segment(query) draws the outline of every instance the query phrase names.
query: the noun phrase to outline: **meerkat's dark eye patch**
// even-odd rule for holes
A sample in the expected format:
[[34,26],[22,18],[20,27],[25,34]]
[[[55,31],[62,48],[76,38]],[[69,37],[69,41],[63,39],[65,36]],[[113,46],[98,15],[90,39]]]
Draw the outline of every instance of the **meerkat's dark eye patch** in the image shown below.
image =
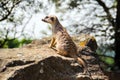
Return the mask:
[[49,18],[53,21],[54,21],[54,17]]
[[48,18],[48,16],[44,17],[47,18]]

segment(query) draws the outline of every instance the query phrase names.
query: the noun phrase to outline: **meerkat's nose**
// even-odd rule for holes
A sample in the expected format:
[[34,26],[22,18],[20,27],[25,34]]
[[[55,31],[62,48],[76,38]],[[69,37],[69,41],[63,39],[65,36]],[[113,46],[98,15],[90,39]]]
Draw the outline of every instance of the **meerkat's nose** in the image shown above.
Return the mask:
[[45,19],[42,19],[43,22],[46,22]]
[[44,19],[40,19],[43,21],[44,21]]
[[44,19],[42,19],[43,22],[48,22]]

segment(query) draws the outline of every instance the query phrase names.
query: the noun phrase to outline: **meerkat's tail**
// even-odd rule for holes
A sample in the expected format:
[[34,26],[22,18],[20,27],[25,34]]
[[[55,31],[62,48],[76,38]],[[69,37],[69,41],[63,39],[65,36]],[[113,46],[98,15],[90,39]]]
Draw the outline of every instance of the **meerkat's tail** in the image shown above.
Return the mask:
[[78,64],[82,66],[83,69],[84,67],[84,73],[83,71],[84,75],[87,71],[87,65],[85,61],[86,60],[84,60],[77,55],[71,55],[71,57],[73,57],[78,63]]
[[83,69],[84,67],[84,72],[82,73],[86,74],[88,72],[89,75],[91,79],[92,80],[92,76],[87,67],[88,67],[86,63],[82,58],[78,57],[77,56],[77,61],[81,66],[82,64]]
[[82,58],[78,57],[76,59],[79,64],[84,68],[84,72],[82,73],[86,73],[87,71],[87,66],[85,62]]

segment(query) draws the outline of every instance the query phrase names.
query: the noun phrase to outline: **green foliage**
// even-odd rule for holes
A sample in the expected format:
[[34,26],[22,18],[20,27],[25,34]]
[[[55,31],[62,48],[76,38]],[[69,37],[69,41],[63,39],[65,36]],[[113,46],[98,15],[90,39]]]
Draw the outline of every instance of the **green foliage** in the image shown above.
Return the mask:
[[114,63],[114,59],[109,57],[101,57],[101,60],[108,64],[109,65],[113,65]]
[[61,4],[60,0],[52,0],[53,4],[54,2],[56,6],[57,7],[61,6]]
[[109,68],[113,67],[115,63],[114,59],[115,53],[113,49],[111,44],[107,45],[108,44],[104,45],[100,45],[98,49],[97,48],[97,52],[96,52],[99,57],[100,60],[105,64],[106,68],[105,70],[107,70]]
[[31,43],[32,40],[28,39],[23,39],[19,42],[23,45],[23,44],[27,44]]
[[82,0],[72,0],[69,4],[70,8],[73,8],[71,9],[75,8],[81,4],[78,3]]
[[[24,46],[22,45],[27,44],[31,42],[33,40],[28,39],[24,39],[20,40],[16,38],[17,39],[8,39],[2,47],[3,48],[14,48]],[[1,40],[2,43],[4,40]]]
[[7,45],[9,49],[10,48],[19,47],[19,43],[20,44],[18,39],[13,39],[15,40],[8,40],[6,43],[6,47]]

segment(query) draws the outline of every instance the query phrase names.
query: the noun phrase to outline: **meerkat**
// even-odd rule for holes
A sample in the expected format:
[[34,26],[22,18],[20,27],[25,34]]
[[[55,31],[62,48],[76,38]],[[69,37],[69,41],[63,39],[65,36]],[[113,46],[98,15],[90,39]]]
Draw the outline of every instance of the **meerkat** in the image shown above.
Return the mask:
[[84,60],[78,56],[77,57],[78,51],[77,53],[77,48],[76,44],[75,44],[70,36],[66,30],[60,23],[57,17],[53,15],[49,15],[51,16],[47,16],[43,19],[42,20],[43,22],[50,23],[52,26],[52,32],[53,36],[52,34],[52,39],[50,43],[50,46],[48,47],[52,48],[55,47],[58,54],[62,55],[63,56],[69,56],[75,59],[84,69],[84,73],[86,73],[87,68],[86,64]]

